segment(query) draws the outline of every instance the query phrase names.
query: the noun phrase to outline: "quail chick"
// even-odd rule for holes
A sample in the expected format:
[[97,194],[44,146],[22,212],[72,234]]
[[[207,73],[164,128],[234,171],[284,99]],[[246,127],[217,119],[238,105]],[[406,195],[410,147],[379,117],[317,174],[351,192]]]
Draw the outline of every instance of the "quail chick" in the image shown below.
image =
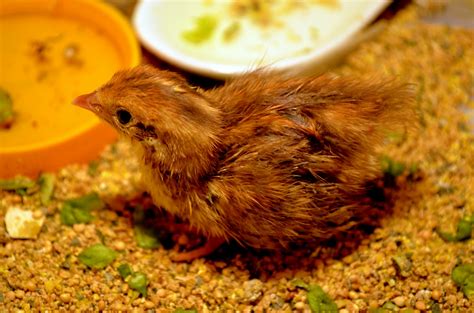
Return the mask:
[[409,87],[392,81],[362,80],[323,75],[309,78],[289,78],[264,70],[255,71],[229,81],[221,87],[205,91],[192,87],[178,74],[145,65],[116,73],[109,82],[90,94],[79,96],[74,103],[95,113],[129,139],[140,159],[142,175],[155,204],[186,220],[210,239],[203,247],[178,255],[175,260],[187,261],[209,254],[223,242],[232,239],[242,244],[257,248],[276,249],[286,247],[288,243],[324,239],[350,227],[369,211],[371,203],[367,199],[367,184],[379,175],[376,151],[388,130],[406,126],[412,115],[412,95]]

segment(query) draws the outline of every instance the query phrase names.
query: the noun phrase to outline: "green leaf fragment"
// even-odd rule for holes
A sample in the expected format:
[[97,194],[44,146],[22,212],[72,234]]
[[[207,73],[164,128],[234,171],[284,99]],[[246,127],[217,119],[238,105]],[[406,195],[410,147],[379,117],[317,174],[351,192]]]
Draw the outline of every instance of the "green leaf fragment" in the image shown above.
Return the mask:
[[117,269],[119,273],[122,278],[123,279],[124,279],[130,275],[132,274],[132,270],[129,264],[123,263]]
[[470,299],[474,299],[474,263],[469,263],[467,264],[462,264],[455,267],[452,272],[451,276],[453,280],[462,290],[466,297]]
[[161,246],[159,239],[159,233],[153,228],[149,227],[145,225],[145,211],[142,207],[138,207],[133,211],[134,233],[135,239],[138,246],[142,248],[148,249],[152,249]]
[[11,179],[0,179],[0,189],[10,191],[18,191],[22,190],[24,191],[27,189],[33,188],[36,184],[34,181],[27,177],[21,176],[17,176]]
[[48,205],[52,197],[54,191],[55,177],[53,174],[49,173],[44,173],[39,177],[38,181],[40,188],[40,200],[42,205]]
[[89,247],[84,250],[78,255],[78,259],[84,264],[92,268],[99,269],[105,268],[108,265],[114,261],[118,254],[117,252],[107,247],[102,244],[96,244]]
[[194,28],[190,30],[184,31],[182,34],[183,39],[191,43],[196,44],[200,44],[210,39],[212,36],[217,26],[218,22],[217,18],[213,16],[209,15],[204,15],[196,18],[195,21]]
[[381,164],[383,172],[393,177],[397,177],[401,175],[402,175],[406,168],[405,164],[396,161],[387,156],[383,156],[381,160]]
[[67,254],[64,260],[60,265],[61,268],[69,270],[71,267],[71,255],[69,254]]
[[14,115],[13,108],[13,102],[9,93],[4,90],[5,89],[0,88],[0,128],[6,128],[10,127],[13,120]]
[[459,240],[463,240],[468,239],[471,237],[473,223],[468,219],[466,218],[464,218],[460,220],[457,226],[456,234],[456,238]]
[[105,205],[98,195],[95,193],[91,193],[84,196],[78,198],[72,199],[65,201],[61,210],[60,215],[61,222],[66,225],[71,226],[75,224],[82,223],[87,223],[93,220],[94,218],[90,212],[94,210],[103,208]]
[[27,194],[27,189],[18,189],[15,191],[18,195],[22,196],[26,196]]
[[440,305],[437,303],[433,303],[435,304],[431,305],[431,309],[432,313],[442,313],[442,311]]
[[471,238],[473,224],[473,217],[471,216],[467,216],[461,219],[460,219],[457,225],[456,232],[455,234],[451,234],[446,232],[444,232],[437,228],[436,231],[440,237],[444,240],[448,242],[454,242],[466,240],[470,238]]
[[304,289],[308,291],[307,296],[308,301],[310,308],[313,313],[332,312],[338,312],[337,306],[333,301],[323,290],[320,286],[316,285],[309,285],[300,279],[293,279],[292,284],[296,287]]
[[90,211],[92,210],[96,210],[104,208],[105,206],[104,202],[101,199],[97,193],[93,192],[83,196],[65,201],[68,203],[72,206],[78,208],[82,208]]
[[175,313],[197,313],[199,312],[195,309],[187,309],[179,308],[174,311],[172,312]]
[[388,301],[383,304],[382,308],[388,310],[394,310],[398,309],[397,305],[395,305],[392,301]]
[[67,203],[65,203],[62,208],[60,212],[60,219],[62,224],[69,226],[76,224],[84,223],[88,223],[94,219],[94,218],[89,211],[84,209],[78,208],[76,208]]
[[464,220],[468,222],[472,224],[470,225],[474,224],[474,214],[471,214],[473,215],[463,217],[463,221]]
[[129,287],[139,292],[142,296],[146,297],[147,293],[147,289],[148,281],[146,275],[140,272],[135,272],[131,274],[129,279],[128,282]]
[[395,267],[398,273],[403,277],[407,277],[410,275],[412,268],[412,262],[410,258],[410,255],[404,254],[397,254],[399,255],[395,255],[392,259]]
[[105,244],[105,239],[106,239],[104,234],[98,229],[96,227],[96,234],[102,244]]
[[94,160],[90,162],[88,166],[88,174],[91,176],[95,176],[97,174],[99,163],[97,160]]
[[295,279],[290,283],[296,287],[301,288],[307,290],[309,290],[310,286],[302,280],[300,279]]
[[311,311],[314,313],[338,312],[337,306],[334,302],[323,290],[320,286],[316,285],[310,285],[307,296],[308,301]]
[[135,239],[138,246],[142,248],[149,249],[157,248],[161,245],[158,239],[158,235],[155,231],[154,229],[146,227],[143,225],[135,225],[134,228]]
[[472,275],[467,278],[463,287],[462,290],[465,295],[468,299],[474,299],[474,275]]

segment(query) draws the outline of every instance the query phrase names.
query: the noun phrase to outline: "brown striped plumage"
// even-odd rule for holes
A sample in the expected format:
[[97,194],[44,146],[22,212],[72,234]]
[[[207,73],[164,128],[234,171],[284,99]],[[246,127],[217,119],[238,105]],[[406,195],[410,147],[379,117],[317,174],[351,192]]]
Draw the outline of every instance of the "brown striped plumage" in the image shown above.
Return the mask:
[[[180,75],[146,66],[141,66],[133,69],[119,72],[105,85],[79,102],[115,127],[132,142],[140,156],[142,173],[147,186],[156,204],[181,217],[211,237],[234,239],[243,244],[255,247],[276,248],[285,246],[288,242],[326,238],[353,225],[371,205],[367,200],[367,184],[379,175],[376,148],[382,141],[387,130],[406,125],[412,114],[410,89],[406,86],[393,82],[322,76],[307,78],[288,78],[265,71],[253,72],[234,79],[215,89],[206,91],[190,87]],[[117,110],[125,110],[131,115],[128,122],[126,112],[119,118]]]

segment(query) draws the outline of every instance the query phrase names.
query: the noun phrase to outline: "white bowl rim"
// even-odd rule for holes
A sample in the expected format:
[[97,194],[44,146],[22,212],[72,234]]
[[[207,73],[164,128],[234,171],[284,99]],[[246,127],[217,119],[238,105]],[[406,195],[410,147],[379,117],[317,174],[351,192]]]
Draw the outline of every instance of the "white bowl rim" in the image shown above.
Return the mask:
[[[225,64],[216,62],[200,60],[189,54],[183,53],[173,48],[173,46],[159,40],[150,39],[148,35],[151,33],[142,28],[147,26],[140,22],[140,16],[146,11],[148,11],[148,5],[155,5],[157,2],[170,0],[140,0],[137,4],[133,13],[132,20],[136,33],[143,46],[160,58],[174,65],[191,72],[219,79],[223,79],[248,72],[253,69],[257,68],[258,64],[249,66]],[[388,0],[379,0],[375,1],[368,1],[370,5],[368,10],[365,11],[361,19],[355,21],[342,32],[324,45],[319,47],[311,52],[285,59],[275,61],[268,65],[271,68],[277,70],[284,70],[307,65],[314,63],[327,57],[341,47],[366,26],[392,2]],[[151,37],[161,39],[155,35]]]

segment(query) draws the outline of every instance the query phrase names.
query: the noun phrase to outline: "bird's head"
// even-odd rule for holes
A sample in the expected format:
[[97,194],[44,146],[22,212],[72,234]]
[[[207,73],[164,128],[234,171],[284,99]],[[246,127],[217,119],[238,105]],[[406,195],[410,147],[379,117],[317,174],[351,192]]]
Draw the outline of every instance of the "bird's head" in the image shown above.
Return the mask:
[[202,153],[212,148],[217,140],[217,133],[220,126],[220,114],[218,109],[214,108],[202,94],[189,86],[185,80],[177,74],[171,72],[159,70],[150,66],[140,66],[135,68],[118,72],[104,85],[91,93],[77,97],[73,102],[74,104],[91,111],[114,127],[123,135],[138,143],[157,151],[157,156],[162,158],[161,162],[169,162],[181,159],[189,159],[191,154]]

